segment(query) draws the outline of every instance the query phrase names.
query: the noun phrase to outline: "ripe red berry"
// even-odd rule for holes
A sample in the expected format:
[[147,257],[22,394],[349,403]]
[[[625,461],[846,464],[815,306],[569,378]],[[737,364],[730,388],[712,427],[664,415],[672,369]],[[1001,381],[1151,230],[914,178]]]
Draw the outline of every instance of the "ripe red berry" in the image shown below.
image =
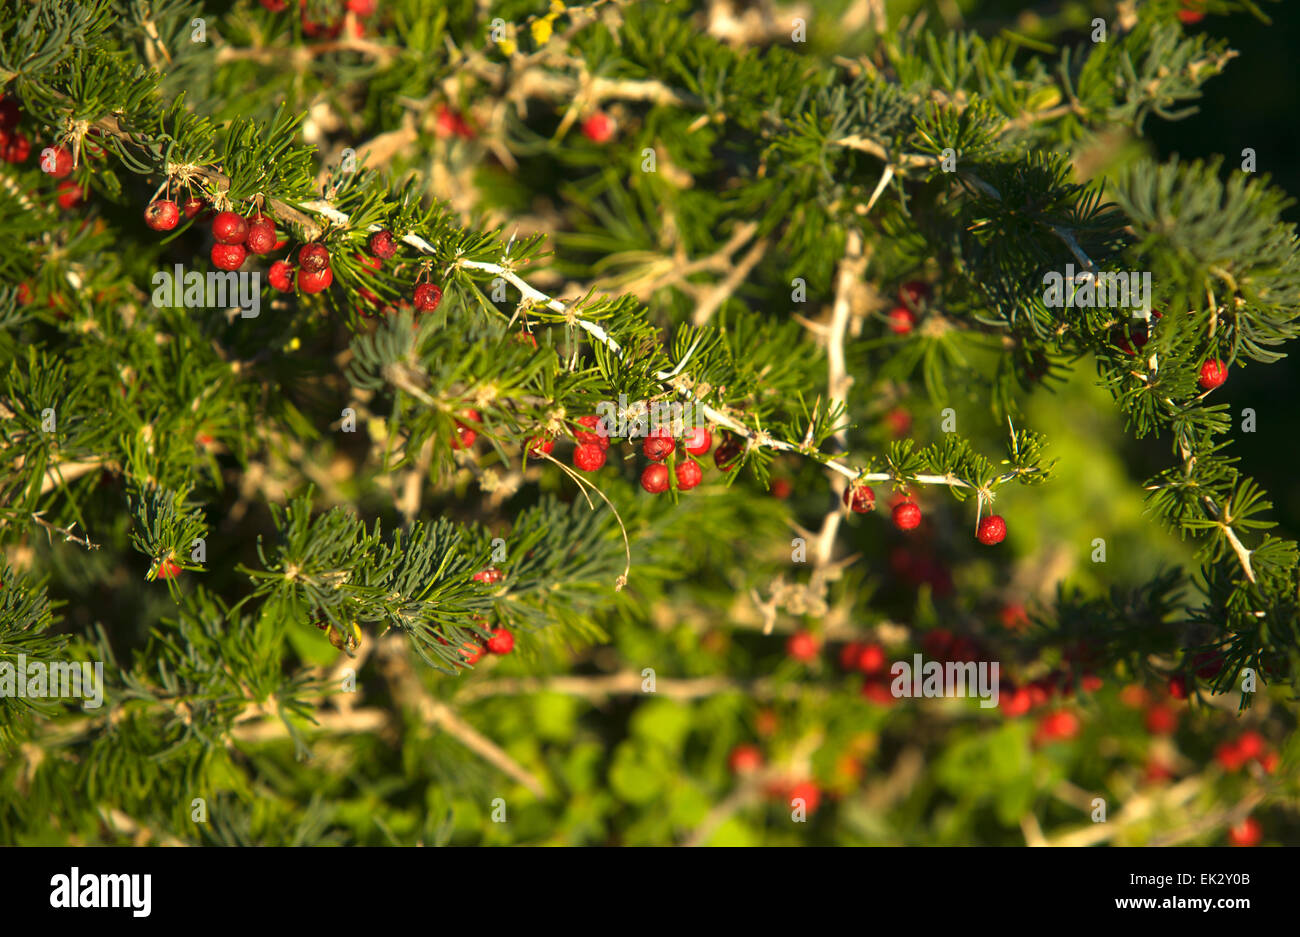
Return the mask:
[[598,144],[603,144],[609,141],[614,135],[614,122],[609,116],[602,112],[596,112],[585,119],[582,124],[581,131],[587,138]]
[[504,628],[493,629],[491,638],[486,643],[487,650],[492,653],[500,655],[509,654],[514,648],[514,638],[511,632]]
[[677,464],[675,471],[679,490],[690,490],[697,486],[701,483],[703,476],[702,470],[698,463],[692,460],[687,460]]
[[1169,678],[1167,686],[1169,694],[1175,699],[1184,700],[1188,699],[1188,691],[1186,678],[1181,675],[1176,675]]
[[866,674],[872,674],[883,670],[886,659],[885,651],[879,643],[868,643],[863,646],[859,655],[856,665],[857,669]]
[[908,531],[916,528],[921,524],[922,514],[920,507],[913,502],[906,501],[894,506],[892,513],[892,518],[895,525],[899,530]]
[[1221,386],[1226,382],[1228,373],[1226,365],[1219,359],[1210,359],[1205,362],[1200,369],[1199,384],[1204,390],[1212,390]]
[[1240,770],[1248,760],[1241,751],[1237,742],[1230,741],[1222,743],[1216,747],[1215,754],[1216,759],[1225,771],[1232,772]]
[[6,161],[13,164],[20,164],[26,161],[30,155],[30,140],[20,132],[13,132],[7,139],[0,138],[0,156]]
[[441,138],[447,138],[453,136],[460,136],[464,138],[473,138],[473,132],[460,113],[452,110],[444,103],[440,103],[436,111],[435,126],[435,132]]
[[799,806],[797,802],[801,801],[807,813],[811,814],[817,810],[821,799],[821,792],[818,786],[812,781],[801,781],[791,786],[788,792],[792,807]]
[[783,500],[789,497],[792,491],[792,484],[788,479],[782,478],[778,478],[773,480],[770,488],[770,492],[773,497]]
[[1000,515],[991,515],[981,519],[978,526],[977,537],[980,543],[987,545],[994,545],[1003,541],[1007,531],[1005,520]]
[[1260,758],[1265,752],[1267,745],[1262,735],[1252,730],[1247,730],[1237,741],[1237,751],[1247,762]]
[[64,180],[57,186],[57,203],[64,209],[71,209],[84,201],[84,190],[82,186],[69,180]]
[[346,8],[360,17],[368,17],[374,14],[376,7],[376,0],[347,0],[346,4]]
[[1178,716],[1175,710],[1162,703],[1155,703],[1147,711],[1145,715],[1145,724],[1148,732],[1157,735],[1169,735],[1175,731],[1178,721]]
[[320,273],[330,267],[330,254],[323,244],[312,243],[303,246],[299,253],[299,264],[302,269],[311,273]]
[[372,234],[369,240],[369,250],[371,254],[380,259],[389,259],[398,251],[397,242],[392,233],[385,229]]
[[736,466],[741,456],[741,446],[737,440],[729,438],[717,447],[714,453],[714,461],[717,468],[724,472],[731,472]]
[[270,284],[274,289],[286,292],[292,289],[291,279],[293,275],[293,267],[284,260],[274,261],[270,269],[268,279]]
[[215,240],[222,244],[232,245],[241,244],[245,241],[248,231],[248,225],[247,220],[232,211],[222,211],[214,219],[212,225],[212,232]]
[[1040,742],[1063,741],[1073,738],[1078,733],[1080,726],[1079,718],[1073,713],[1067,710],[1058,710],[1042,716],[1036,728],[1035,740]]
[[169,558],[162,561],[158,566],[156,576],[161,579],[166,579],[173,578],[179,575],[182,571],[181,567],[171,559]]
[[866,485],[856,485],[852,484],[844,490],[842,497],[843,503],[855,513],[867,513],[873,510],[875,506],[875,497],[873,489]]
[[1032,707],[1032,701],[1030,693],[1026,687],[1012,687],[1008,686],[1002,688],[1000,692],[1000,707],[1004,715],[1010,718],[1014,718],[1025,715]]
[[435,311],[442,299],[442,291],[438,286],[428,283],[423,283],[416,286],[414,291],[413,300],[416,310],[422,313]]
[[461,656],[467,665],[472,665],[477,663],[481,658],[484,651],[482,646],[472,641],[463,644],[460,649]]
[[180,210],[174,201],[166,200],[156,200],[147,207],[144,213],[146,224],[152,229],[158,231],[170,231],[179,223]]
[[754,744],[741,744],[732,749],[728,757],[728,765],[733,774],[749,774],[760,770],[763,764],[763,756],[761,750]]
[[191,219],[205,209],[206,205],[205,201],[196,197],[191,197],[183,204],[182,209],[187,219]]
[[268,222],[256,222],[249,227],[246,239],[246,246],[249,251],[256,254],[266,254],[274,249],[277,241],[274,225]]
[[73,169],[73,159],[72,154],[62,147],[51,147],[42,152],[41,163],[41,169],[56,179],[62,179],[71,173]]
[[652,494],[657,494],[668,490],[670,486],[668,468],[664,464],[656,463],[646,467],[641,476],[640,483],[644,490]]
[[502,580],[503,574],[501,570],[492,567],[473,574],[472,580],[488,584],[493,584]]
[[927,301],[932,293],[929,285],[923,281],[914,280],[906,282],[899,287],[898,301],[906,306],[918,306]]
[[582,443],[575,448],[573,459],[575,467],[583,471],[592,472],[597,470],[604,466],[606,460],[605,449],[595,443]]
[[1229,840],[1232,846],[1239,847],[1252,847],[1258,845],[1262,840],[1262,827],[1254,817],[1248,817],[1239,824],[1231,828],[1229,832]]
[[1009,630],[1016,631],[1027,627],[1030,623],[1024,606],[1017,603],[1008,603],[999,610],[999,620],[1003,627]]
[[643,446],[643,452],[645,456],[653,461],[663,461],[675,450],[675,442],[667,430],[660,429],[652,432],[646,437]]
[[587,431],[579,430],[574,433],[575,437],[579,444],[587,444],[598,445],[603,451],[608,449],[610,444],[606,425],[598,415],[587,415],[577,419],[577,423],[587,429]]
[[228,244],[216,243],[211,250],[211,261],[218,268],[230,271],[238,270],[246,258],[247,252],[242,244]]
[[[463,449],[471,447],[477,437],[477,431],[458,420],[456,421],[457,435],[451,444],[453,449]],[[480,424],[482,421],[480,412],[470,408],[460,415],[464,418]]]
[[906,334],[913,330],[916,320],[915,314],[905,306],[898,306],[891,310],[888,316],[890,331],[896,334]]
[[712,445],[712,439],[711,434],[707,427],[701,425],[697,425],[688,430],[683,438],[683,446],[690,455],[702,455],[708,452]]
[[332,272],[328,267],[316,273],[299,269],[297,276],[297,286],[303,293],[318,293],[329,287],[332,283]]
[[820,641],[808,631],[798,631],[790,636],[786,643],[786,649],[788,654],[795,659],[807,663],[816,659],[820,649]]
[[528,446],[528,450],[531,455],[539,457],[544,454],[550,454],[553,450],[555,445],[554,440],[548,437],[534,437],[530,442]]

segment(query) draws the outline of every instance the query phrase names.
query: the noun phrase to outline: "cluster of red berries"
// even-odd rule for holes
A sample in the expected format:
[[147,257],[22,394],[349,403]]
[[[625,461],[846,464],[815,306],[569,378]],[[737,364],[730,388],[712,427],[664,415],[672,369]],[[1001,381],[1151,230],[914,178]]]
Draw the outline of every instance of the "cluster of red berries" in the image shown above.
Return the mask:
[[887,317],[889,330],[898,336],[910,333],[916,325],[918,312],[924,309],[931,295],[931,287],[923,281],[908,281],[900,287],[897,296],[897,303],[889,312]]
[[[811,814],[815,812],[821,803],[822,793],[816,782],[810,779],[791,781],[787,779],[774,779],[766,785],[765,790],[768,795],[793,804],[796,800],[801,801],[806,813]],[[758,746],[750,743],[743,743],[734,747],[728,757],[728,765],[733,774],[740,776],[753,776],[763,769],[765,761],[762,751]]]
[[[892,504],[891,517],[894,524],[899,530],[906,531],[914,530],[920,526],[922,519],[921,507],[906,494],[895,498]],[[846,508],[856,513],[868,513],[875,509],[875,492],[871,487],[864,484],[852,484],[843,491],[842,500]]]
[[1276,772],[1280,759],[1277,751],[1270,747],[1265,738],[1258,732],[1248,729],[1236,739],[1221,743],[1216,749],[1215,758],[1225,771],[1234,773],[1253,763],[1257,763],[1268,774]]
[[[0,158],[14,165],[21,165],[29,159],[32,153],[32,141],[18,127],[22,117],[22,111],[19,101],[12,96],[0,97]],[[41,170],[58,181],[56,201],[64,210],[73,208],[84,201],[85,189],[74,180],[66,178],[73,170],[73,154],[61,146],[50,146],[41,151]],[[83,147],[83,152],[98,158],[103,150],[88,141]]]
[[[640,482],[643,489],[652,494],[660,494],[675,486],[680,491],[692,490],[703,481],[703,470],[696,458],[707,454],[714,444],[712,434],[708,427],[696,425],[687,429],[679,440],[666,428],[653,429],[642,440],[642,452],[650,462],[642,472]],[[574,432],[576,446],[573,455],[573,465],[584,472],[596,472],[605,465],[610,444],[610,437],[600,417],[588,415],[578,418]],[[741,454],[740,442],[727,436],[714,452],[714,464],[724,473],[733,470]],[[548,437],[534,437],[527,447],[532,455],[550,454],[554,447],[554,440]],[[665,462],[677,452],[679,444],[687,457],[677,462],[672,474]]]

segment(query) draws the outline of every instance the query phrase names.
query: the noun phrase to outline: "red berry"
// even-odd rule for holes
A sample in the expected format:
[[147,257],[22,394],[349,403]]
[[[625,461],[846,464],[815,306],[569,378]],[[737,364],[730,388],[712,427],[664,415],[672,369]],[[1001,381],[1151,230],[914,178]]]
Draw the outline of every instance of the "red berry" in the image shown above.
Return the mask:
[[1225,364],[1220,359],[1210,359],[1205,362],[1200,369],[1199,384],[1204,390],[1212,390],[1221,386],[1226,382],[1228,372]]
[[899,302],[909,306],[918,306],[927,301],[932,293],[929,285],[923,281],[914,280],[906,282],[900,286],[898,297]]
[[159,564],[156,574],[157,578],[164,579],[174,578],[182,572],[181,567],[169,558],[164,560]]
[[1169,694],[1176,699],[1185,700],[1188,698],[1188,691],[1186,678],[1181,675],[1176,675],[1169,678],[1167,686]]
[[660,429],[652,432],[647,436],[643,444],[643,452],[645,456],[653,461],[663,461],[675,450],[675,442],[667,430]]
[[1058,710],[1042,716],[1037,725],[1035,739],[1040,742],[1061,741],[1071,739],[1078,733],[1080,726],[1079,718],[1073,713],[1067,710]]
[[742,453],[740,443],[733,439],[729,439],[718,446],[714,453],[714,461],[717,468],[724,472],[730,472],[735,468]]
[[304,270],[311,273],[320,273],[330,267],[330,254],[323,244],[312,243],[303,246],[299,253],[299,266]]
[[[458,419],[456,422],[457,436],[451,443],[453,449],[465,449],[471,447],[477,437],[477,431],[467,426]],[[464,418],[480,424],[482,420],[478,410],[470,409],[460,415]]]
[[994,545],[1003,541],[1007,532],[1005,520],[1000,515],[991,515],[981,519],[977,531],[977,538],[983,545]]
[[287,8],[287,0],[259,0],[260,4],[268,11],[273,13],[282,12]]
[[63,180],[57,187],[58,194],[57,199],[59,205],[65,209],[70,209],[84,201],[84,188],[70,180]]
[[866,485],[851,485],[844,492],[842,498],[844,504],[856,513],[867,513],[873,510],[875,506],[875,497],[873,489]]
[[492,635],[486,643],[487,650],[492,653],[500,655],[509,654],[514,648],[514,638],[511,632],[504,628],[499,628],[492,631]]
[[1264,754],[1267,746],[1263,736],[1252,730],[1248,730],[1241,735],[1237,742],[1237,752],[1247,761],[1257,759]]
[[424,313],[436,310],[442,298],[442,290],[434,284],[422,283],[415,287],[413,298],[414,305],[417,311]]
[[541,455],[550,454],[553,450],[555,445],[554,440],[548,437],[534,437],[530,442],[528,446],[528,450],[531,455],[540,457]]
[[708,452],[712,445],[712,439],[710,431],[704,426],[697,425],[688,430],[683,439],[684,449],[691,455],[702,455]]
[[913,330],[916,320],[914,313],[905,306],[898,306],[891,310],[888,316],[890,331],[896,334],[906,334]]
[[1030,691],[1025,687],[1005,687],[1000,690],[999,707],[1007,717],[1014,718],[1027,714],[1032,707],[1032,701]]
[[797,806],[796,801],[802,801],[806,812],[810,814],[816,811],[820,803],[821,793],[817,785],[811,781],[801,781],[791,786],[789,790],[789,797],[792,807]]
[[266,254],[274,249],[277,241],[274,225],[268,222],[256,222],[249,227],[246,239],[246,246],[249,251],[256,254]]
[[347,9],[360,17],[368,17],[374,14],[376,7],[376,0],[347,0],[346,5]]
[[1269,751],[1264,754],[1260,760],[1261,766],[1265,772],[1270,774],[1274,773],[1280,761],[1280,757],[1276,751]]
[[862,647],[856,665],[857,669],[866,674],[872,674],[883,670],[886,658],[883,647],[876,643],[868,643]]
[[1239,824],[1231,828],[1229,832],[1229,840],[1232,846],[1239,847],[1252,847],[1258,845],[1262,840],[1262,827],[1254,817],[1248,817]]
[[816,659],[820,649],[820,642],[809,631],[798,631],[789,637],[786,644],[787,653],[795,659],[807,663]]
[[1226,771],[1233,772],[1240,770],[1248,760],[1240,750],[1236,742],[1230,741],[1222,743],[1216,747],[1215,758]]
[[789,480],[782,478],[773,479],[770,489],[772,496],[783,500],[789,497],[792,491],[792,485]]
[[210,256],[213,264],[220,269],[231,271],[238,270],[246,258],[247,254],[246,250],[242,244],[226,244],[218,243],[213,245]]
[[480,659],[484,651],[482,646],[472,641],[463,644],[460,649],[462,658],[467,665],[472,665],[477,663]]
[[293,267],[285,261],[279,260],[273,263],[270,269],[268,278],[271,286],[277,290],[286,292],[292,289],[291,279],[293,275]]
[[595,443],[584,443],[577,446],[574,452],[573,459],[575,467],[583,471],[592,472],[598,470],[604,465],[606,460],[605,449]]
[[857,670],[864,645],[859,642],[850,642],[841,649],[839,660],[842,669],[848,671]]
[[581,444],[591,444],[598,445],[602,450],[607,450],[610,444],[606,425],[598,415],[587,415],[577,419],[577,423],[590,431],[574,431],[575,438]]
[[316,273],[305,270],[299,270],[297,276],[297,286],[303,293],[318,293],[328,288],[332,283],[332,270],[326,268]]
[[895,407],[886,413],[884,417],[885,423],[891,434],[896,438],[903,437],[911,430],[912,420],[910,413],[900,407]]
[[1003,627],[1013,631],[1021,630],[1029,625],[1029,620],[1024,606],[1017,603],[1010,603],[1003,606],[999,612],[999,620]]
[[609,141],[614,135],[614,122],[610,117],[602,112],[596,112],[585,119],[582,124],[581,131],[587,138],[598,144],[603,144]]
[[232,245],[243,244],[247,236],[248,226],[247,220],[232,211],[222,211],[214,219],[212,225],[212,232],[215,240],[222,244]]
[[73,169],[73,159],[72,154],[62,147],[51,147],[42,152],[41,161],[41,169],[56,179],[62,179],[71,173]]
[[150,228],[157,231],[170,231],[179,223],[180,210],[174,201],[166,200],[158,200],[151,203],[144,212],[144,219]]
[[748,744],[741,744],[732,749],[728,757],[728,765],[733,774],[749,774],[758,771],[763,766],[763,756],[761,751],[756,745]]
[[487,584],[493,584],[500,581],[503,577],[502,571],[493,567],[474,573],[471,579]]
[[1175,710],[1163,703],[1155,703],[1147,711],[1145,717],[1145,724],[1148,731],[1156,735],[1168,735],[1173,733],[1177,726],[1178,716]]
[[369,250],[371,254],[380,259],[389,259],[396,253],[398,248],[396,240],[391,232],[385,229],[372,234],[369,240]]
[[30,142],[26,136],[19,132],[15,132],[8,136],[8,140],[0,140],[0,155],[5,161],[15,164],[25,163],[30,154]]
[[687,460],[677,464],[675,471],[679,490],[690,490],[702,483],[703,473],[698,463],[692,460]]
[[182,209],[187,219],[191,219],[205,209],[206,205],[206,201],[196,197],[191,197],[183,204]]
[[899,530],[908,531],[916,528],[921,524],[922,514],[920,507],[913,502],[905,501],[895,506],[892,512],[892,518],[895,525]]
[[668,467],[662,464],[656,463],[646,467],[641,476],[640,483],[644,490],[652,494],[657,494],[669,490],[669,480]]

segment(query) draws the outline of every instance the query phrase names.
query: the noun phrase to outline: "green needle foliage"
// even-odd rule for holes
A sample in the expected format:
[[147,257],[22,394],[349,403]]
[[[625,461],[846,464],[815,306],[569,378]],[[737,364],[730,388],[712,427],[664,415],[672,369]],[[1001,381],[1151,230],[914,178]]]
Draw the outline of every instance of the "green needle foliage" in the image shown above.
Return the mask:
[[[1228,451],[1243,417],[1203,384],[1202,366],[1277,367],[1300,328],[1300,255],[1285,193],[1227,160],[1154,162],[1142,146],[1144,126],[1193,114],[1203,85],[1231,67],[1235,51],[1178,21],[1176,0],[1071,1],[1052,19],[955,28],[921,2],[886,3],[884,30],[829,3],[804,20],[765,4],[730,38],[708,28],[707,3],[598,1],[589,4],[383,0],[365,17],[331,3],[42,0],[0,8],[0,91],[17,104],[32,155],[0,164],[0,659],[102,661],[103,705],[0,694],[0,840],[13,843],[1023,842],[1021,818],[1061,836],[1085,820],[1048,796],[1065,781],[1119,803],[1153,757],[1120,685],[1159,695],[1179,683],[1195,705],[1180,738],[1183,772],[1210,762],[1215,737],[1241,709],[1294,767],[1290,699],[1300,677],[1300,566],[1265,493]],[[1070,746],[1047,746],[1010,712],[871,703],[878,680],[789,659],[769,631],[884,644],[899,661],[960,641],[1003,667],[1003,695],[1050,682],[1089,718]],[[1096,408],[1067,379],[1091,368],[1131,439],[1167,442],[1164,468],[1129,482],[1147,506],[1133,534],[1149,556],[1105,558],[1106,525],[1071,494],[1119,461],[1098,442],[1090,465],[1060,458],[1028,401],[1056,393],[1063,413]],[[641,405],[678,405],[711,426],[726,472],[704,456],[705,484],[652,497],[641,489],[635,447],[618,431],[600,473],[568,471],[579,418],[608,405],[634,420]],[[266,215],[286,244],[241,268],[259,273],[260,312],[154,303],[157,274],[208,270],[211,210]],[[1150,326],[1116,305],[1049,303],[1045,276],[1150,273]],[[1201,810],[1213,820],[1182,837],[1176,817],[1114,826],[1113,841],[1219,836],[1246,781],[1208,771]],[[921,496],[927,526],[907,536],[841,509],[846,484]],[[267,269],[311,241],[330,251],[333,285],[319,293],[271,288]],[[804,778],[839,796],[805,827],[754,805],[761,789]],[[770,771],[722,817],[731,748],[764,737]],[[858,797],[862,762],[884,779],[920,759],[926,766],[910,795]],[[205,207],[165,233],[143,225],[144,206],[161,197]],[[1249,780],[1276,803],[1295,796],[1294,773],[1255,770]],[[974,541],[976,517],[1004,515],[1013,534],[997,549]],[[512,654],[476,658],[498,628],[514,635]],[[442,290],[435,311],[411,308],[419,283]],[[58,146],[74,158],[59,182],[42,150]],[[397,254],[377,261],[370,237],[386,229]],[[1221,0],[1213,12],[1265,15],[1254,3]],[[608,140],[586,122],[596,113],[612,121]]]

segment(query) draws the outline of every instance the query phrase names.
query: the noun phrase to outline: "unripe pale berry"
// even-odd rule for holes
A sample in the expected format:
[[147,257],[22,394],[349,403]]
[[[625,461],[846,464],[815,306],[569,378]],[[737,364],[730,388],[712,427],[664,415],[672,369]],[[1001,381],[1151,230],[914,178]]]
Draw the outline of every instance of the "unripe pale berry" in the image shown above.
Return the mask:
[[241,244],[230,244],[216,243],[211,250],[211,259],[213,264],[221,269],[231,271],[237,270],[243,263],[247,254],[245,247]]
[[646,492],[656,494],[669,490],[669,476],[667,466],[657,463],[645,467],[641,477],[641,485]]
[[688,460],[677,464],[675,471],[679,490],[690,490],[697,486],[701,483],[703,475],[701,467],[694,460]]
[[243,244],[247,236],[248,226],[247,220],[232,211],[222,211],[214,219],[212,225],[212,232],[215,240],[221,244],[230,245]]
[[991,515],[980,519],[977,531],[977,539],[984,545],[994,545],[1002,542],[1006,535],[1007,530],[1005,521],[1000,515]]
[[179,220],[180,210],[174,201],[167,200],[158,200],[151,203],[144,212],[144,217],[147,225],[152,229],[158,231],[169,231],[176,227]]
[[575,467],[583,471],[591,472],[600,469],[605,463],[606,458],[605,451],[600,445],[592,443],[582,443],[575,448],[573,459]]

